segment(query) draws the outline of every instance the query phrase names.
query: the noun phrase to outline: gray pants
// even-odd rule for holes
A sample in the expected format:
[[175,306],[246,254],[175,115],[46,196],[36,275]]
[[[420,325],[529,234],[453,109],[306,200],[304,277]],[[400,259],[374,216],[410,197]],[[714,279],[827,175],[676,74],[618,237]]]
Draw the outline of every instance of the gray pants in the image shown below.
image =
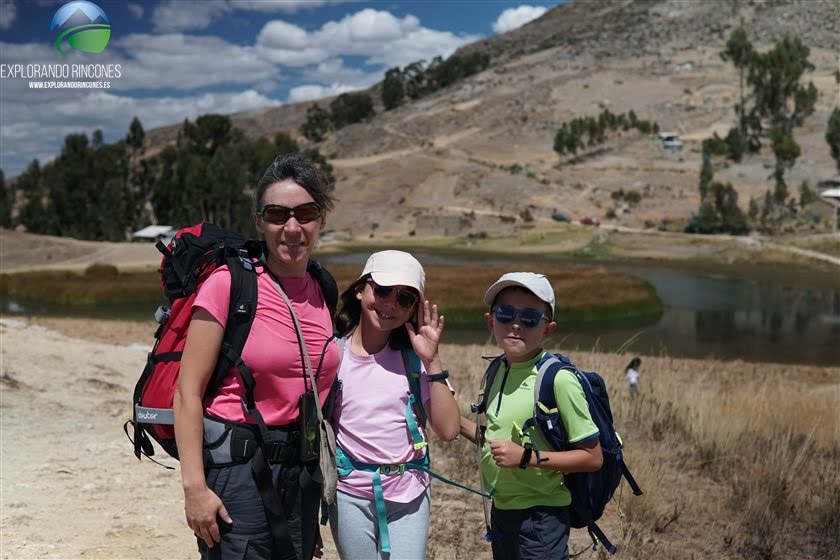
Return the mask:
[[338,492],[335,503],[330,507],[329,517],[331,531],[341,560],[424,560],[426,555],[426,545],[429,527],[430,493],[428,488],[427,491],[408,503],[385,501],[391,546],[391,555],[379,552],[378,539],[378,523],[374,499],[369,500]]

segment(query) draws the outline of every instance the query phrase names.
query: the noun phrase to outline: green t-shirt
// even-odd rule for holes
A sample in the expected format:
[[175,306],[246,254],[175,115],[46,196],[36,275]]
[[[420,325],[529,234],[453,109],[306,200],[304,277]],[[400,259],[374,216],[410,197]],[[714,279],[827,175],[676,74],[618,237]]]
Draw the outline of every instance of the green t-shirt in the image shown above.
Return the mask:
[[[486,489],[495,489],[493,499],[497,508],[505,510],[524,509],[535,506],[565,506],[571,504],[571,496],[564,484],[564,478],[562,472],[534,467],[523,468],[498,468],[492,457],[489,445],[485,442],[481,464],[481,470]],[[511,364],[509,370],[502,364],[488,392],[486,441],[501,439],[510,440],[520,445],[529,441],[527,437],[523,440],[518,431],[526,420],[533,416],[535,385],[537,374],[536,363],[544,356],[542,352],[531,361]],[[569,443],[581,442],[598,433],[598,429],[591,418],[582,388],[572,373],[562,370],[555,376],[554,393]],[[551,450],[535,428],[531,428],[527,434],[532,437],[540,450]]]

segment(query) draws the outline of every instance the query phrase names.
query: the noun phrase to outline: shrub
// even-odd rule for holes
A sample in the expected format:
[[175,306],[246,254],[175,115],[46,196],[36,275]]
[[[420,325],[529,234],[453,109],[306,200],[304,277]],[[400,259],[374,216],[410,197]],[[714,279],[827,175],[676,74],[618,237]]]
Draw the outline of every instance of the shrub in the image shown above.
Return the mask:
[[357,123],[374,114],[373,102],[369,95],[364,93],[345,93],[338,96],[330,105],[331,121],[336,128],[340,128],[347,125]]
[[92,277],[111,277],[119,275],[119,270],[115,265],[102,263],[94,263],[86,268],[84,272],[85,276]]
[[309,140],[313,142],[319,142],[323,140],[326,134],[332,127],[330,114],[316,103],[307,110],[307,119],[301,127],[300,132]]

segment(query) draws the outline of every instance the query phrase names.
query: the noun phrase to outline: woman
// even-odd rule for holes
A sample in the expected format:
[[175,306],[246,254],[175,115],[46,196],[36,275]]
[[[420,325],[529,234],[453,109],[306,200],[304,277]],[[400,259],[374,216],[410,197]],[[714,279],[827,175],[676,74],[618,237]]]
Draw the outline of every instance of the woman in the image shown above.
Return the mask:
[[370,256],[360,278],[341,295],[342,307],[336,318],[336,333],[344,338],[344,352],[339,373],[340,387],[332,420],[337,426],[339,484],[336,500],[330,511],[330,525],[340,557],[344,560],[396,559],[425,558],[430,506],[429,475],[422,469],[429,464],[422,417],[427,417],[428,424],[443,441],[450,441],[458,435],[460,413],[438,353],[438,346],[445,319],[423,297],[425,277],[421,264],[410,254],[400,251],[381,251]]
[[[298,422],[300,397],[310,389],[298,336],[289,307],[279,292],[281,287],[298,317],[313,368],[318,363],[317,387],[323,405],[334,379],[339,362],[338,346],[329,343],[333,332],[331,315],[319,285],[306,268],[334,202],[322,174],[302,154],[279,155],[256,186],[254,212],[255,227],[265,240],[265,265],[257,267],[257,303],[254,322],[241,356],[255,380],[254,398],[259,415],[243,411],[243,380],[236,371],[229,372],[217,394],[202,402],[204,388],[219,356],[228,314],[231,281],[228,267],[220,267],[202,284],[193,307],[174,404],[175,432],[180,457],[187,523],[196,534],[201,558],[311,558],[315,552],[320,491],[317,481],[317,460],[303,461]],[[231,448],[230,461],[214,461],[207,444],[218,450],[222,445]]]

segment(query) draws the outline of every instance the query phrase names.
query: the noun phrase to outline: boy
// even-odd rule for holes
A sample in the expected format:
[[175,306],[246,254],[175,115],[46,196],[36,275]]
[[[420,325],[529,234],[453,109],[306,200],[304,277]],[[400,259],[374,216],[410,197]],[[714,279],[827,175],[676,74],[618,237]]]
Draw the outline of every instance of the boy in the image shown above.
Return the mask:
[[[552,286],[544,275],[526,272],[504,274],[485,294],[484,301],[491,309],[485,316],[488,327],[506,358],[488,391],[486,416],[487,425],[478,444],[484,446],[480,467],[485,490],[493,490],[493,505],[491,513],[492,552],[495,560],[540,559],[567,559],[571,495],[564,485],[563,473],[596,471],[601,467],[602,457],[597,428],[590,417],[583,391],[575,377],[564,370],[556,375],[554,389],[557,403],[571,449],[562,452],[544,451],[550,448],[532,428],[523,436],[518,428],[533,415],[537,364],[543,355],[542,342],[557,328],[553,318],[555,298]],[[476,444],[476,423],[463,417],[460,424],[460,434]],[[522,445],[533,441],[541,452],[539,462],[537,455]]]

